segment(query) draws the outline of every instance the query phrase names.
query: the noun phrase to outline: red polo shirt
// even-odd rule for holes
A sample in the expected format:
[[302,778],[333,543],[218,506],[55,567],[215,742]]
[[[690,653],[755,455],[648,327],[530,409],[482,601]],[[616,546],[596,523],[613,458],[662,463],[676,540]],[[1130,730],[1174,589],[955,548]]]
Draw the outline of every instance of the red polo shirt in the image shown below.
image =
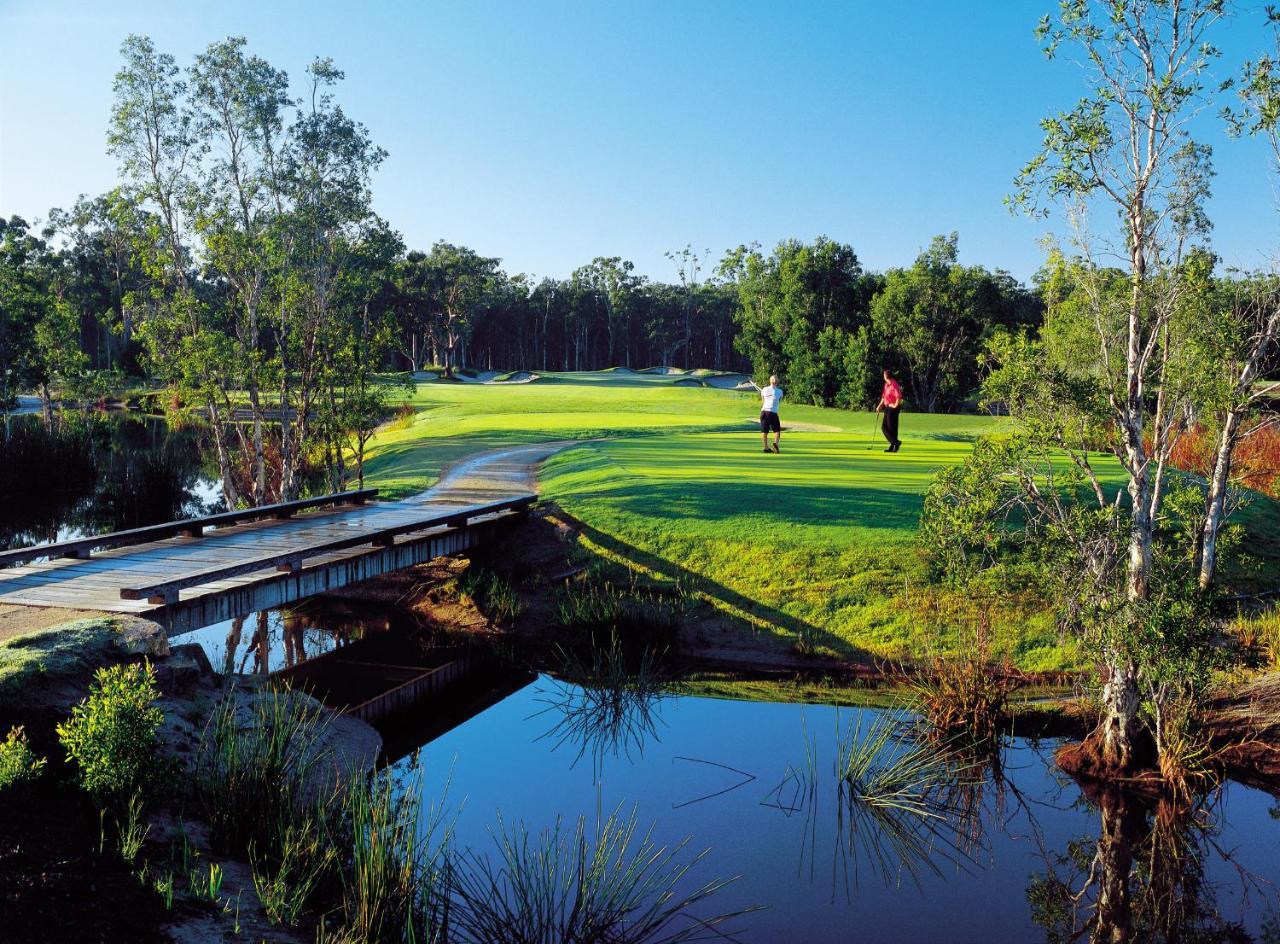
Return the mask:
[[891,408],[896,408],[900,406],[902,401],[902,393],[900,385],[895,380],[886,380],[883,387],[882,398],[885,406]]

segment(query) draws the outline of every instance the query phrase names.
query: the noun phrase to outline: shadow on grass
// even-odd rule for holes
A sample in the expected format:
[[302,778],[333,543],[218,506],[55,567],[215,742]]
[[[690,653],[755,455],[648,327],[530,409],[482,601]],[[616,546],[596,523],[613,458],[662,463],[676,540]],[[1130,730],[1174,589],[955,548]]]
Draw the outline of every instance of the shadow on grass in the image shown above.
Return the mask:
[[603,532],[561,511],[562,516],[573,519],[580,529],[580,534],[599,547],[623,560],[633,563],[680,585],[694,587],[701,594],[737,618],[756,623],[766,623],[783,630],[812,648],[823,647],[845,658],[865,663],[872,662],[870,654],[822,628],[750,598],[704,576]]
[[596,489],[573,489],[574,502],[603,501],[626,513],[664,521],[718,521],[746,517],[788,527],[799,525],[824,526],[848,526],[908,534],[916,530],[923,496],[873,487],[786,484],[784,488],[766,484],[703,480],[693,490],[686,484],[661,485],[647,480],[633,490],[607,486]]

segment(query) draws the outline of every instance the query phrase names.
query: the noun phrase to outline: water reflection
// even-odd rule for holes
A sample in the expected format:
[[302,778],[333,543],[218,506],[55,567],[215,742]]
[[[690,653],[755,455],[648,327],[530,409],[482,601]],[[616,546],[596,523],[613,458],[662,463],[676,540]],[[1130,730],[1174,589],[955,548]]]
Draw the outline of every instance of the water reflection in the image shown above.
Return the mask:
[[8,436],[3,443],[4,462],[0,464],[0,548],[22,547],[200,515],[220,510],[213,479],[202,458],[198,423],[172,430],[162,419],[119,413],[63,412],[50,432],[38,416],[11,417]]
[[177,644],[196,643],[201,645],[216,670],[224,674],[267,674],[296,666],[307,660],[390,630],[414,630],[419,625],[411,613],[339,599],[315,597],[290,607],[257,612],[179,635],[174,640]]
[[[899,713],[700,698],[660,688],[649,699],[631,698],[615,683],[607,697],[567,679],[546,679],[507,697],[444,734],[414,755],[428,773],[423,788],[435,800],[446,784],[468,798],[457,818],[454,837],[461,846],[486,846],[495,812],[535,828],[624,804],[655,825],[655,841],[676,842],[686,836],[712,849],[707,865],[716,875],[742,875],[715,905],[724,911],[763,905],[740,938],[746,941],[1083,941],[1088,940],[1275,941],[1274,926],[1268,925],[1280,869],[1273,853],[1280,826],[1267,814],[1274,801],[1254,789],[1239,787],[1194,812],[1123,797],[1088,797],[1053,766],[1051,745],[1009,738],[994,758],[975,759],[913,740],[909,719]],[[601,706],[625,704],[636,721],[615,723],[625,712]]]
[[648,742],[658,740],[661,723],[660,704],[673,693],[673,682],[658,653],[647,646],[632,656],[615,636],[606,648],[591,647],[584,653],[566,649],[557,650],[560,677],[552,680],[539,696],[542,706],[534,717],[550,719],[550,726],[541,737],[551,742],[553,751],[565,746],[575,752],[574,765],[590,755],[594,770],[599,771],[606,757],[641,757]]
[[[1045,870],[1032,878],[1026,894],[1035,922],[1044,928],[1047,941],[1254,942],[1280,942],[1280,926],[1274,913],[1276,875],[1253,872],[1220,842],[1223,825],[1220,790],[1189,804],[1167,798],[1152,799],[1099,784],[1087,787],[1080,800],[1097,812],[1098,835],[1073,838],[1064,849],[1045,851]],[[1245,924],[1246,906],[1253,899],[1266,915],[1254,936]],[[1238,914],[1229,915],[1223,906],[1222,899],[1233,900]]]

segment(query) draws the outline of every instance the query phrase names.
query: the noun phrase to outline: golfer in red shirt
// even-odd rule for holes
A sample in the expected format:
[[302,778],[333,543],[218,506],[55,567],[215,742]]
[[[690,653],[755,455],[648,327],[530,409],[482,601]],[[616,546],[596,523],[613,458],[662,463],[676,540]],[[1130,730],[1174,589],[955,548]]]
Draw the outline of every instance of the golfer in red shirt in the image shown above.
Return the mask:
[[896,453],[902,444],[898,436],[899,414],[903,400],[901,387],[889,370],[885,369],[883,373],[884,383],[882,395],[876,409],[883,414],[881,429],[889,445],[885,452]]

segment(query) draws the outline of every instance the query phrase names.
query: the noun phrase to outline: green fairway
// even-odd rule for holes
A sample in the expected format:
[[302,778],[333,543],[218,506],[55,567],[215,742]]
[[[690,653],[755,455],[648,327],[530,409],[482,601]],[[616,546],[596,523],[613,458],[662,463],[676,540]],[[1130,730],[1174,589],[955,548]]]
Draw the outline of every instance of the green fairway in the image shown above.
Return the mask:
[[[433,483],[444,466],[474,453],[539,441],[582,440],[549,460],[542,474],[543,494],[585,524],[584,540],[593,550],[694,587],[716,608],[808,651],[864,660],[910,658],[938,645],[961,645],[956,627],[932,616],[929,600],[937,598],[914,538],[924,494],[936,469],[964,460],[975,436],[1002,421],[978,416],[907,414],[902,417],[903,452],[885,455],[873,414],[783,404],[782,455],[762,454],[757,424],[758,399],[755,393],[677,385],[679,377],[618,372],[552,374],[534,383],[505,385],[434,382],[418,384],[409,400],[416,413],[381,430],[371,445],[366,481],[393,497],[420,491]],[[1060,640],[1043,602],[1010,594],[991,616],[995,651],[1031,671],[1080,666],[1079,647]],[[1242,519],[1275,531],[1276,504],[1262,498]]]
[[[914,537],[924,493],[936,468],[963,460],[973,434],[991,423],[978,417],[910,417],[918,432],[905,435],[903,452],[887,456],[867,432],[784,434],[782,455],[763,455],[757,436],[749,433],[677,433],[584,445],[559,454],[548,463],[543,476],[544,493],[589,526],[585,536],[605,552],[646,565],[656,573],[693,584],[717,606],[770,632],[800,640],[807,649],[862,660],[912,658],[940,645],[949,649],[961,642],[954,626],[940,626],[929,618],[925,597],[927,573]],[[1060,669],[1077,664],[1078,651],[1061,645],[1044,608],[1011,600],[993,622],[995,648],[1027,669]]]

